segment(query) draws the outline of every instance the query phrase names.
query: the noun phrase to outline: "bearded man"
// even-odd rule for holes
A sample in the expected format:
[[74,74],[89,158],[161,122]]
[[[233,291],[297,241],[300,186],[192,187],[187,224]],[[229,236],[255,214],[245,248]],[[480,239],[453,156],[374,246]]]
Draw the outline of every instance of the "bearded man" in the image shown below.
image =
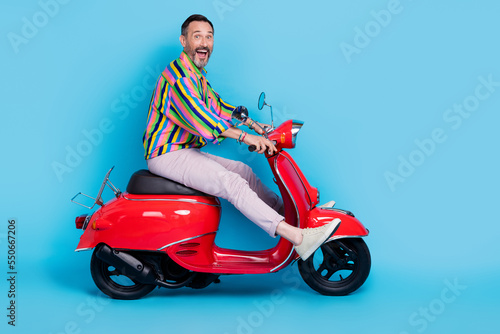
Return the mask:
[[293,243],[298,254],[304,261],[333,234],[341,221],[337,219],[319,228],[307,229],[300,229],[286,223],[284,217],[278,212],[283,212],[283,203],[280,197],[263,184],[250,168],[245,164],[206,153],[199,150],[209,142],[217,144],[228,138],[234,139],[247,145],[254,145],[258,154],[267,151],[271,154],[276,153],[276,148],[272,142],[262,136],[264,130],[249,118],[244,124],[256,131],[256,135],[242,131],[233,124],[231,116],[237,107],[225,102],[213,89],[207,80],[205,68],[212,54],[214,42],[214,25],[203,15],[192,15],[182,24],[180,40],[183,50],[179,58],[171,62],[162,73],[157,82],[151,100],[143,141],[148,168],[152,173],[175,181],[208,194],[226,199],[245,215],[249,219],[263,229],[272,237],[279,235]]

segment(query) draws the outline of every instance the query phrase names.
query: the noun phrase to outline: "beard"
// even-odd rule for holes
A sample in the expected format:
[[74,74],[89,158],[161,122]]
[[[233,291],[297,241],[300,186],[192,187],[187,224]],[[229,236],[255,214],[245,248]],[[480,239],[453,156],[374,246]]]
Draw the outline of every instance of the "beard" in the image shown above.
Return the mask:
[[[186,52],[186,53],[196,66],[200,70],[204,68],[207,64],[212,52],[208,47],[200,47],[195,49],[188,45],[187,45],[184,51]],[[199,53],[207,55],[203,58],[199,58],[202,57],[198,55],[198,51]]]

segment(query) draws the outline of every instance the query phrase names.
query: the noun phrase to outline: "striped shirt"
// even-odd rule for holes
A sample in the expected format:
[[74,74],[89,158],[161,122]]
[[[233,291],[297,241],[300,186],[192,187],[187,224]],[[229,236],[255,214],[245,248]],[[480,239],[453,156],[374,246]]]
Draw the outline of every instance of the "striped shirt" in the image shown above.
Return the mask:
[[231,115],[235,107],[224,102],[212,88],[206,79],[206,72],[204,68],[201,73],[184,51],[179,58],[171,62],[162,73],[157,82],[151,100],[147,120],[147,124],[143,139],[146,159],[153,158],[165,153],[186,148],[199,148],[205,146],[207,142],[220,143],[224,138],[219,135],[233,126]]

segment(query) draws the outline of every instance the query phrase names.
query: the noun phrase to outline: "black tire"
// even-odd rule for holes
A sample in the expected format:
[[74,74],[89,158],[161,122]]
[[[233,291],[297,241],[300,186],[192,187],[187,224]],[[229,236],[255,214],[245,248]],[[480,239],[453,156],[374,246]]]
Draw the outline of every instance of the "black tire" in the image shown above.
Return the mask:
[[91,275],[97,287],[104,293],[110,297],[116,299],[122,299],[129,300],[142,298],[153,290],[157,285],[144,284],[131,279],[125,275],[123,275],[115,268],[100,259],[95,255],[95,249],[91,259]]
[[299,260],[298,265],[299,271],[303,279],[312,289],[324,295],[337,296],[342,296],[351,293],[359,288],[366,280],[369,274],[371,266],[371,257],[367,246],[363,239],[359,238],[342,238],[328,242],[323,245],[312,255],[305,261]]

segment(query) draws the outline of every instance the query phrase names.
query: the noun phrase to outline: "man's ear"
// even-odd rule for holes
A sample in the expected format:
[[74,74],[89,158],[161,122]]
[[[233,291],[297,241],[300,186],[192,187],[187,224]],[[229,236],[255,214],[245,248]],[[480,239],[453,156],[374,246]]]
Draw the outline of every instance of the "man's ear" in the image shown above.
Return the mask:
[[180,35],[179,39],[181,44],[185,49],[186,46],[186,39],[184,35]]

